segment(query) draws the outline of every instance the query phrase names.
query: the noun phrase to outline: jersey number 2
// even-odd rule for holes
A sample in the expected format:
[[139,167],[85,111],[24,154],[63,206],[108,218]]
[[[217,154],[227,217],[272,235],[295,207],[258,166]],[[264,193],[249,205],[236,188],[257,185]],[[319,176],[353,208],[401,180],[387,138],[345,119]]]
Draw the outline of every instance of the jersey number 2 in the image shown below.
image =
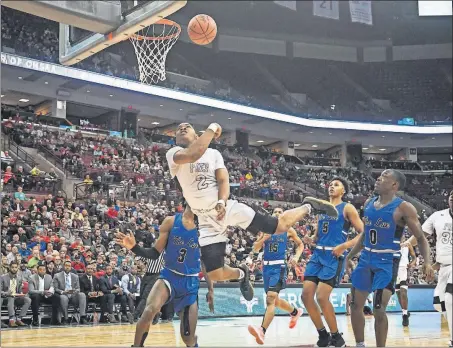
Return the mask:
[[369,232],[370,242],[372,245],[376,245],[377,243],[377,230],[373,229],[372,228]]
[[209,187],[206,181],[207,180],[206,176],[200,174],[196,176],[197,185],[197,189],[199,190],[203,190]]
[[182,247],[179,251],[179,255],[177,259],[177,260],[179,263],[183,263],[185,260],[187,252],[187,249],[183,248]]

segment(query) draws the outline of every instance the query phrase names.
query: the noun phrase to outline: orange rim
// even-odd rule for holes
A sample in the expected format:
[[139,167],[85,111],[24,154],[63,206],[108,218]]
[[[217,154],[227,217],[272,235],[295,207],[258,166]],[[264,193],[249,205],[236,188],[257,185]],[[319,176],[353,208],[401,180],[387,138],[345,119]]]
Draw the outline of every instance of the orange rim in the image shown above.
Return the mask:
[[153,24],[168,25],[170,25],[177,28],[176,32],[170,35],[158,37],[150,36],[144,36],[136,34],[133,34],[129,37],[138,41],[145,41],[143,40],[151,41],[168,40],[177,37],[181,32],[181,26],[177,23],[171,20],[167,19],[162,19]]

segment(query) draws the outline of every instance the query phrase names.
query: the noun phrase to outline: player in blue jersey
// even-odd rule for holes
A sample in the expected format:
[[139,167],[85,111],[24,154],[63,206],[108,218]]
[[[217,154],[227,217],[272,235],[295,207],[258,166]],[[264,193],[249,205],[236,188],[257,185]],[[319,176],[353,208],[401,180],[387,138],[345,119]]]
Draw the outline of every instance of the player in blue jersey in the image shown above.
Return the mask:
[[364,206],[364,220],[365,229],[357,243],[348,255],[347,259],[350,260],[362,249],[358,265],[352,274],[352,296],[351,321],[357,347],[365,347],[364,338],[365,319],[363,312],[363,307],[369,294],[374,291],[374,309],[376,346],[381,347],[385,346],[388,332],[388,322],[386,312],[386,307],[395,289],[395,283],[397,275],[399,260],[400,250],[400,243],[404,228],[407,224],[409,229],[417,240],[422,255],[424,260],[423,271],[428,282],[433,280],[434,276],[430,258],[430,248],[418,219],[417,211],[413,205],[396,196],[396,192],[404,189],[406,178],[400,171],[392,170],[383,170],[375,185],[375,192],[377,196],[369,199]]
[[[304,249],[304,245],[293,228],[290,228],[287,233],[275,235],[262,234],[260,238],[254,243],[253,252],[259,252],[264,246],[263,261],[263,273],[264,289],[266,293],[266,311],[261,326],[257,327],[250,325],[248,327],[249,333],[255,337],[257,343],[261,345],[264,344],[264,339],[266,331],[270,325],[274,317],[276,307],[289,313],[291,317],[289,325],[291,329],[295,327],[299,318],[303,314],[303,310],[293,307],[286,301],[278,297],[279,292],[286,287],[286,283],[287,269],[285,260],[288,240],[289,239],[295,242],[297,248],[294,256],[290,261],[293,266],[296,265]],[[275,208],[273,214],[273,216],[278,218],[283,212],[282,208]]]
[[[307,237],[303,239],[306,243],[311,244],[316,241],[315,249],[311,258],[307,265],[304,276],[302,299],[306,309],[312,321],[318,332],[319,337],[317,347],[342,347],[346,345],[342,336],[338,331],[336,316],[330,297],[331,292],[340,282],[344,273],[344,263],[345,255],[342,253],[335,255],[332,250],[338,245],[344,243],[347,239],[351,224],[359,234],[363,231],[363,224],[357,211],[352,204],[343,202],[342,198],[348,191],[348,182],[342,178],[335,178],[330,181],[328,192],[331,204],[335,206],[339,213],[337,219],[326,215],[319,215],[315,234],[313,238]],[[325,328],[321,315],[321,311],[330,330],[330,334]],[[315,300],[316,294],[317,304]]]
[[[198,316],[198,306],[199,274],[201,270],[200,251],[198,240],[198,229],[196,225],[194,215],[190,208],[186,207],[184,213],[169,217],[164,220],[160,228],[159,236],[153,248],[142,248],[138,246],[132,233],[124,234],[120,233],[116,234],[116,242],[130,250],[139,256],[155,259],[165,250],[164,260],[165,266],[149,294],[145,310],[137,323],[134,343],[133,347],[143,347],[153,318],[159,313],[162,306],[173,300],[175,310],[180,316],[181,321],[180,328],[181,337],[187,347],[198,347],[197,338],[195,334]],[[207,298],[211,311],[213,311],[213,287],[211,281],[206,277],[209,288]]]

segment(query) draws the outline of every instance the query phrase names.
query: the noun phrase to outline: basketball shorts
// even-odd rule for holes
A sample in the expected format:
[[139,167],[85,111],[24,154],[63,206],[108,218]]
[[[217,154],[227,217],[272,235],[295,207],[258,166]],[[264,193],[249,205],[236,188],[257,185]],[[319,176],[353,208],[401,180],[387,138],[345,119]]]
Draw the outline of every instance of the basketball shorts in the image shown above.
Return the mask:
[[161,272],[159,279],[163,280],[169,290],[170,296],[166,303],[167,304],[173,301],[174,309],[176,313],[180,312],[182,310],[186,307],[191,305],[197,302],[198,298],[198,294],[200,283],[199,276],[186,276],[177,274],[165,268]]
[[445,292],[453,293],[453,284],[452,265],[441,265],[438,275],[438,282],[436,287],[434,291],[434,299],[433,303],[435,309],[441,312],[445,312]]
[[407,265],[400,265],[398,268],[397,278],[396,283],[396,291],[398,291],[401,289],[399,288],[407,289],[408,287],[407,278],[408,280],[408,272]]
[[387,289],[394,293],[395,291],[395,285],[399,264],[399,258],[394,258],[393,254],[389,253],[376,253],[365,250],[363,250],[360,257],[359,262],[356,268],[352,273],[351,278],[352,286],[358,290],[370,293],[382,289]]
[[199,210],[193,209],[193,212],[198,216],[199,232],[199,243],[201,247],[212,244],[226,242],[228,239],[226,232],[228,226],[238,227],[246,229],[250,226],[256,214],[256,212],[250,207],[235,200],[227,200],[226,213],[225,218],[221,221],[217,221],[217,212],[215,208],[204,210]]
[[263,278],[265,294],[269,291],[278,293],[282,290],[286,288],[287,270],[286,265],[265,265],[263,268]]
[[334,287],[338,286],[341,281],[345,271],[345,266],[344,257],[337,258],[332,252],[331,250],[327,250],[315,249],[312,256],[307,264],[303,279],[317,283],[322,282]]

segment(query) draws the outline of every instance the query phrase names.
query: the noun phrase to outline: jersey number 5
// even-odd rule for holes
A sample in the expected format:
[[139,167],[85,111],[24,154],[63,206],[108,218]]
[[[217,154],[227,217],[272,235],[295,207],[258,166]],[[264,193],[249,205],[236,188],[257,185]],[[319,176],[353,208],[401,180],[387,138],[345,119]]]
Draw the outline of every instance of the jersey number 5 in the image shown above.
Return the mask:
[[187,249],[183,248],[182,247],[179,251],[179,255],[177,259],[177,260],[179,263],[183,263],[185,260],[186,255],[187,253]]
[[373,229],[372,228],[369,232],[370,242],[372,245],[376,245],[377,243],[377,230]]
[[327,232],[328,234],[329,228],[329,222],[326,221],[322,223],[322,233],[326,234]]

